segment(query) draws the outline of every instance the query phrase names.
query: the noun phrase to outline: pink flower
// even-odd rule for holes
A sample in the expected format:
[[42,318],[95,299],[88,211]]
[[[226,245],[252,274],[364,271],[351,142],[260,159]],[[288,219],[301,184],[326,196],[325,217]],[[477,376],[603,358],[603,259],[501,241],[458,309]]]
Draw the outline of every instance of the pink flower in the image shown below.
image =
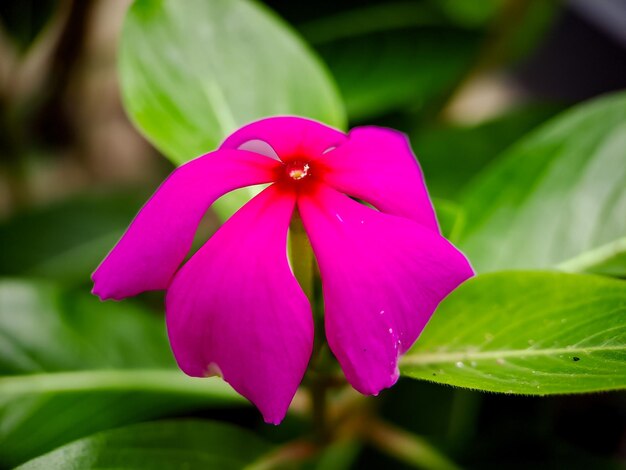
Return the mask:
[[[354,128],[348,135],[310,120],[293,117],[274,117],[249,124],[228,137],[219,149],[179,167],[148,201],[119,242],[94,273],[94,293],[103,299],[120,299],[150,290],[166,289],[166,316],[168,332],[175,358],[185,374],[201,377],[218,374],[259,408],[267,422],[281,422],[307,368],[312,351],[314,327],[311,306],[289,267],[285,247],[290,218],[298,211],[320,268],[325,308],[325,327],[328,343],[351,385],[361,393],[374,395],[398,381],[398,358],[412,345],[443,298],[474,273],[465,257],[441,235],[423,178],[406,138],[396,131],[374,127]],[[208,207],[220,196],[237,188],[262,183],[273,183],[230,218],[182,268],[178,269],[190,249],[196,228]],[[353,200],[350,195],[373,205],[378,211]]]

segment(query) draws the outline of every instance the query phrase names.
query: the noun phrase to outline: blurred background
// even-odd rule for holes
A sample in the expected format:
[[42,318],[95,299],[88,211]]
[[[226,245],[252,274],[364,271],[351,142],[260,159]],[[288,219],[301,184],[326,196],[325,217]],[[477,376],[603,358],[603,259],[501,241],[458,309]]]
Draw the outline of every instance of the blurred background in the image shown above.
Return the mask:
[[[432,196],[453,201],[466,183],[512,143],[557,113],[577,103],[606,92],[626,88],[626,0],[450,0],[307,2],[268,0],[264,2],[295,29],[326,63],[346,104],[350,127],[369,123],[393,127],[407,133],[421,163]],[[147,197],[174,167],[130,124],[122,106],[116,66],[118,39],[129,0],[6,0],[0,3],[0,275],[51,281],[69,291],[90,291],[89,275],[112,246]],[[476,468],[622,468],[626,458],[626,411],[624,393],[544,398],[505,397],[449,388],[402,379],[392,394],[383,394],[377,404],[389,421],[427,437],[465,467]],[[388,458],[367,447],[354,457],[353,468],[378,468],[389,463]],[[253,411],[224,412],[223,418],[249,424],[257,421]],[[161,316],[161,294],[142,295],[139,302]],[[290,431],[290,420],[280,429],[259,428],[273,440]],[[218,219],[208,216],[206,231],[216,230]]]

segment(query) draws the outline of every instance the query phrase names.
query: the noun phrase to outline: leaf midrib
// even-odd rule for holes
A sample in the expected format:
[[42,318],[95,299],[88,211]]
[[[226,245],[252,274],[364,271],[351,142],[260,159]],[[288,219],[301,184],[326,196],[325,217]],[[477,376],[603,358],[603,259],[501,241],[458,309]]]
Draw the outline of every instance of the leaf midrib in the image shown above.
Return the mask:
[[494,360],[508,358],[517,358],[524,359],[528,357],[539,356],[550,356],[562,354],[589,354],[595,352],[620,351],[626,351],[626,345],[585,347],[572,347],[537,349],[524,349],[504,350],[482,351],[471,352],[467,351],[463,351],[435,353],[420,353],[402,358],[400,366],[420,366],[432,364],[453,363],[465,361]]

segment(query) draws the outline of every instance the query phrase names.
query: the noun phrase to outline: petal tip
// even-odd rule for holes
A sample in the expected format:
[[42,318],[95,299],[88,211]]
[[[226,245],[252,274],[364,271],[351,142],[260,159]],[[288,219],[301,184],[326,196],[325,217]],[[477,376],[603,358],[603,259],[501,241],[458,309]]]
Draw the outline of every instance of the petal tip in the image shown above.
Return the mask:
[[283,396],[258,396],[252,397],[247,393],[242,393],[260,412],[265,423],[273,425],[279,425],[284,419],[287,413],[295,392],[290,397],[289,394],[280,394]]
[[391,374],[381,380],[381,377],[374,377],[369,380],[361,380],[357,382],[356,380],[349,380],[353,388],[363,395],[374,396],[378,396],[382,390],[390,388],[396,384],[400,376],[398,364],[396,359],[393,371]]
[[269,416],[263,415],[263,419],[266,424],[277,426],[281,424],[286,414],[286,413],[279,417],[271,415]]
[[98,275],[98,270],[92,274],[91,278],[94,283],[91,293],[96,296],[102,301],[112,300],[117,301],[123,300],[126,296],[122,295],[115,289],[111,287],[109,283],[102,279],[102,277]]
[[102,287],[101,283],[97,282],[92,275],[92,279],[94,282],[93,288],[91,290],[91,294],[94,295],[99,298],[100,301],[105,301],[113,298],[111,294],[105,289]]

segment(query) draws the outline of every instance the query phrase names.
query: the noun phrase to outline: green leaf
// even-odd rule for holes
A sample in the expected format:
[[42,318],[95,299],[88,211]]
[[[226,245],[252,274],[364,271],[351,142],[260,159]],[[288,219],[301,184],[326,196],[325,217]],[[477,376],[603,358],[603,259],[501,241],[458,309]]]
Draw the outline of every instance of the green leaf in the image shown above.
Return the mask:
[[72,443],[20,466],[20,470],[58,470],[72,468],[84,470],[95,469],[165,469],[200,468],[241,469],[252,463],[271,449],[270,445],[249,431],[227,424],[217,422],[188,420],[145,423],[100,433]]
[[350,10],[335,12],[299,25],[298,28],[303,35],[311,44],[318,45],[331,42],[340,39],[352,38],[375,32],[388,31],[413,27],[441,26],[445,24],[443,15],[438,12],[437,8],[423,3],[417,3],[413,1],[387,1],[379,4],[364,5]]
[[442,302],[414,347],[406,354],[401,363],[401,373],[410,377],[473,389],[516,394],[540,395],[588,392],[626,388],[626,282],[587,275],[541,272],[504,272],[478,276],[465,283]]
[[[177,165],[215,149],[225,136],[244,124],[267,116],[291,114],[309,117],[339,128],[345,127],[345,113],[331,78],[322,64],[301,39],[278,17],[261,5],[247,0],[136,0],[128,12],[122,35],[119,66],[124,104],[133,121],[157,147]],[[224,217],[252,196],[252,192],[241,192],[217,202],[216,210]]]
[[465,220],[465,215],[462,207],[450,201],[434,198],[433,202],[442,235],[454,243],[458,238],[463,228]]
[[91,274],[117,241],[146,199],[146,194],[119,193],[115,194],[95,193],[85,193],[75,198],[45,207],[22,213],[0,223],[0,275],[7,276],[24,275],[50,279],[67,283],[85,283]]
[[503,0],[482,0],[469,2],[465,0],[429,0],[443,11],[449,19],[458,24],[467,27],[478,27],[486,25],[496,14],[503,4]]
[[89,295],[66,292],[48,283],[4,280],[0,285],[0,461],[9,465],[15,465],[67,442],[103,429],[206,407],[237,404],[243,401],[220,379],[194,379],[187,377],[176,368],[165,335],[163,319],[128,302],[120,303],[103,303]]
[[508,151],[470,186],[462,199],[467,217],[460,245],[478,271],[482,272],[513,268],[544,268],[553,267],[579,257],[588,252],[596,252],[597,260],[590,260],[578,270],[590,269],[595,262],[605,262],[605,254],[611,250],[601,249],[626,235],[626,92],[604,97],[566,112],[530,135]]
[[491,35],[485,43],[484,47],[491,49],[490,53],[491,67],[518,61],[534,49],[549,30],[550,26],[560,10],[558,1],[531,1],[509,2],[505,0],[482,0],[476,1],[456,0],[430,0],[430,4],[436,7],[446,16],[448,20],[460,27],[487,30]]
[[469,181],[482,170],[495,158],[524,135],[561,110],[562,106],[539,104],[533,104],[514,109],[494,118],[476,125],[468,126],[449,125],[420,128],[411,135],[412,146],[419,158],[431,194],[445,198],[456,198]]
[[626,237],[622,237],[614,241],[585,252],[556,266],[560,270],[570,272],[586,272],[616,277],[626,277]]
[[440,28],[414,28],[405,30],[378,32],[361,36],[343,38],[319,45],[318,50],[335,76],[351,120],[365,119],[398,109],[414,108],[421,109],[432,100],[440,98],[450,89],[470,64],[477,45],[476,35],[452,29]]

